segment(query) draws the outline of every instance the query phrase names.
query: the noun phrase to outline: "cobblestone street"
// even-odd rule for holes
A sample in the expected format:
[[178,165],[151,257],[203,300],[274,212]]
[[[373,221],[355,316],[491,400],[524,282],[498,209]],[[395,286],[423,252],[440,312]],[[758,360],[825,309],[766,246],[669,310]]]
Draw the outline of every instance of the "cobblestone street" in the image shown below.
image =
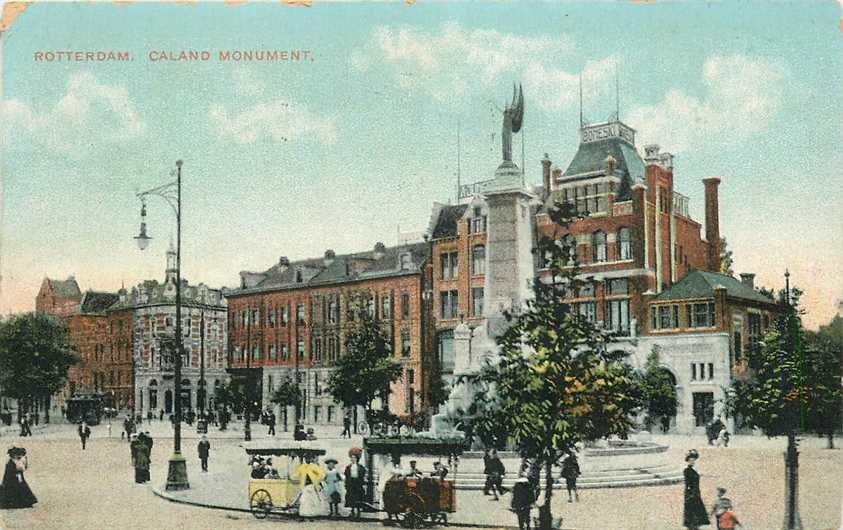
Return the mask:
[[[166,479],[166,463],[173,445],[166,424],[153,424],[150,429],[156,441],[152,457],[152,482],[148,485],[134,484],[127,443],[121,442],[119,430],[114,426],[109,440],[105,426],[97,426],[86,451],[82,451],[71,426],[51,427],[48,434],[22,440],[5,434],[1,440],[4,446],[14,443],[27,447],[30,467],[25,476],[40,501],[33,509],[0,511],[0,527],[4,530],[60,529],[64,530],[117,529],[157,529],[197,528],[210,529],[270,528],[279,525],[299,526],[295,521],[279,518],[257,521],[249,513],[201,508],[167,501],[154,495],[151,487],[160,487]],[[700,446],[700,440],[682,436],[657,437],[671,446],[664,459],[679,460],[687,447],[696,446],[703,454],[697,467],[702,477],[701,487],[705,503],[712,503],[716,486],[727,486],[739,516],[749,530],[780,528],[784,504],[783,440],[738,435],[729,449]],[[555,491],[553,515],[564,517],[563,528],[592,530],[681,529],[682,507],[682,484],[665,486],[584,490],[578,503],[569,504],[564,490]],[[840,527],[841,477],[843,473],[843,451],[824,449],[825,440],[810,437],[800,443],[800,500],[802,520],[805,530],[836,530]],[[246,475],[245,455],[239,445],[243,432],[232,430],[221,439],[212,428],[211,474],[202,477],[198,468],[195,432],[185,427],[184,451],[195,495],[210,485],[246,506],[245,478],[228,487],[225,471],[239,469]],[[458,513],[451,519],[461,523],[513,525],[516,519],[508,509],[508,495],[496,503],[477,491],[458,491]],[[308,521],[307,528],[378,528],[378,522],[353,524],[346,521]],[[350,442],[324,436],[320,441],[345,464],[342,452]],[[255,426],[255,438],[264,438],[264,426]],[[463,459],[463,467],[480,464]]]

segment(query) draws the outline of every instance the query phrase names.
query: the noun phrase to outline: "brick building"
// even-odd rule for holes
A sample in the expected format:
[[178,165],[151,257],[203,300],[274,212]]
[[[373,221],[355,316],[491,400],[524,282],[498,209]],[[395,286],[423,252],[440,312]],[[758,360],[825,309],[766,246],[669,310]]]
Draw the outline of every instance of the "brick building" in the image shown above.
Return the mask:
[[[394,357],[403,366],[403,378],[392,386],[388,407],[395,414],[408,414],[424,408],[430,362],[425,352],[429,349],[431,323],[423,294],[427,288],[425,270],[430,247],[424,242],[387,248],[379,242],[372,251],[338,255],[330,250],[321,258],[290,262],[285,256],[263,273],[241,272],[241,288],[227,292],[230,335],[229,360],[232,373],[254,382],[259,388],[259,407],[268,408],[272,392],[284,379],[297,380],[303,393],[302,415],[307,424],[341,424],[344,411],[328,394],[327,387],[333,362],[345,353],[345,335],[356,302],[383,324],[390,339]],[[282,418],[292,418],[293,411],[277,411]]]
[[56,280],[45,277],[36,298],[35,306],[37,311],[61,317],[70,315],[78,312],[82,296],[79,286],[74,277],[70,276],[67,280]]
[[79,358],[79,363],[71,367],[68,372],[67,383],[62,397],[66,398],[78,393],[106,392],[105,386],[108,382],[106,366],[110,342],[106,309],[117,301],[117,295],[113,293],[86,291],[82,296],[78,312],[65,316],[70,342],[74,347]]
[[[501,324],[497,307],[517,307],[530,295],[523,284],[536,277],[550,281],[544,260],[533,252],[539,238],[548,237],[570,248],[582,278],[591,280],[570,299],[580,314],[622,337],[613,347],[631,353],[631,362],[641,368],[652,350],[659,350],[663,367],[675,382],[680,407],[672,428],[689,433],[717,415],[724,388],[743,369],[741,352],[755,343],[778,308],[773,301],[753,288],[751,275],[744,275],[744,282],[718,273],[720,260],[718,177],[703,178],[705,220],[703,224],[689,217],[689,198],[674,190],[673,157],[655,145],[645,146],[643,158],[635,146],[635,131],[619,121],[581,126],[579,146],[564,171],[554,165],[547,154],[542,161],[542,187],[525,187],[517,165],[504,160],[492,179],[461,187],[459,205],[434,205],[430,225],[438,359],[446,380],[484,354],[476,350],[495,348],[491,328]],[[580,217],[564,228],[552,223],[547,211],[557,202],[569,203]]]
[[[144,281],[130,290],[122,289],[118,292],[118,301],[107,310],[111,350],[114,354],[115,368],[119,363],[120,369],[115,370],[115,392],[134,388],[135,408],[138,413],[157,412],[173,413],[175,407],[174,368],[176,305],[176,254],[172,247],[167,252],[167,265],[163,283],[153,280]],[[226,380],[227,309],[225,299],[220,290],[210,288],[202,283],[192,286],[182,278],[182,332],[183,350],[181,391],[183,410],[198,410],[212,406],[213,388]],[[124,378],[127,373],[134,376],[128,381]]]

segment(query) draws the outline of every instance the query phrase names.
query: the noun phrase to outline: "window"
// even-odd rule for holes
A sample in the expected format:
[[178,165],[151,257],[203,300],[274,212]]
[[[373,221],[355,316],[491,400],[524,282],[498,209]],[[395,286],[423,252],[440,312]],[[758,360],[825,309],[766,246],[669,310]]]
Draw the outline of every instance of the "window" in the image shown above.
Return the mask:
[[584,302],[576,304],[578,314],[589,322],[596,323],[597,319],[596,306],[596,302]]
[[296,307],[296,325],[300,326],[305,324],[305,307],[303,303],[298,303]]
[[592,261],[598,263],[607,261],[606,246],[606,234],[601,229],[592,234]]
[[612,279],[608,280],[608,295],[625,295],[629,293],[628,285],[628,281],[624,277],[619,279]]
[[617,254],[616,259],[623,260],[629,260],[633,258],[629,228],[619,228],[617,235],[617,248],[616,252]]
[[691,380],[693,381],[697,380],[697,364],[692,362],[691,367]]
[[318,424],[321,420],[321,406],[314,406],[313,410],[314,412],[314,422]]
[[708,363],[708,378],[709,380],[713,379],[714,365],[713,363]]
[[259,318],[260,314],[258,309],[253,309],[251,313],[252,314],[251,323],[253,326],[257,326],[259,323]]
[[756,349],[761,338],[761,316],[759,313],[749,312],[747,316],[748,318],[748,347],[751,352]]
[[336,324],[338,320],[338,304],[337,299],[333,298],[329,301],[327,310],[328,316],[327,314],[328,323],[332,324]]
[[713,327],[715,324],[715,306],[714,302],[704,303],[688,304],[686,308],[688,327],[692,328],[703,327]]
[[451,252],[449,253],[444,253],[440,255],[440,266],[441,272],[439,277],[443,280],[448,280],[457,278],[458,272],[458,252]]
[[607,211],[607,202],[608,188],[606,183],[598,183],[566,188],[562,190],[562,202],[568,202],[574,206],[576,213],[581,214],[587,214],[602,213]]
[[283,360],[288,360],[289,358],[289,349],[287,344],[282,344],[280,348],[281,358]]
[[273,361],[277,359],[277,348],[275,344],[270,344],[269,347],[269,359]]
[[333,406],[328,406],[327,409],[327,422],[329,423],[333,422],[334,416],[335,407]]
[[572,234],[567,234],[560,239],[558,244],[563,250],[563,256],[567,250],[566,258],[562,266],[572,266],[576,260],[576,239]]
[[472,316],[478,317],[483,315],[484,293],[484,287],[471,288],[472,302]]
[[485,274],[485,245],[475,245],[472,250],[472,273],[475,275],[480,275]]
[[274,327],[276,318],[275,317],[275,308],[270,308],[267,312],[267,325],[270,327]]
[[629,299],[624,299],[622,300],[609,300],[606,304],[606,308],[607,320],[610,328],[620,334],[625,335],[629,333]]
[[469,221],[469,233],[482,233],[486,231],[486,216],[482,214],[482,209],[479,207],[475,207],[473,211],[473,217]]
[[303,341],[299,339],[296,343],[296,356],[300,361],[304,356],[304,343]]
[[391,294],[388,293],[381,296],[381,318],[386,319],[392,319],[391,298]]
[[374,318],[375,314],[375,306],[376,302],[374,296],[375,295],[373,295],[368,298],[367,297],[366,306],[366,310],[369,317]]
[[679,305],[660,305],[651,307],[651,325],[652,329],[674,329],[678,328],[678,317],[679,313],[678,309]]
[[458,315],[458,290],[452,290],[450,291],[440,291],[440,307],[441,311],[440,314],[442,319],[455,319]]
[[314,338],[311,344],[312,351],[311,352],[311,357],[314,362],[318,362],[321,361],[322,353],[322,343],[321,338]]
[[401,319],[409,319],[410,315],[410,296],[406,293],[401,293],[401,305],[400,309],[401,313]]
[[314,394],[318,396],[319,395],[321,394],[319,383],[319,373],[317,372],[313,374],[313,382]]
[[410,253],[402,253],[400,256],[400,269],[403,271],[410,270],[412,266],[412,258]]
[[289,308],[286,306],[282,306],[280,309],[280,322],[282,326],[287,326],[289,322]]
[[402,357],[410,357],[411,353],[411,339],[409,330],[403,328],[401,331],[401,345],[400,345]]
[[302,271],[300,270],[296,270],[295,277],[296,284],[297,283],[301,283],[303,282],[303,278]]
[[256,361],[261,359],[262,358],[262,354],[261,350],[257,344],[256,344],[252,346],[252,355],[251,359]]

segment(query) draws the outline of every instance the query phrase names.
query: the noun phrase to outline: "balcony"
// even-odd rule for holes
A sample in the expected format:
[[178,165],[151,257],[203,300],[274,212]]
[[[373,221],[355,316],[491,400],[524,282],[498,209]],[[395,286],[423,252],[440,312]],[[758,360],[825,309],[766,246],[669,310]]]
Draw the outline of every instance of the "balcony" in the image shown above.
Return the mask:
[[689,198],[683,195],[673,191],[673,210],[674,214],[687,218],[690,218],[689,213]]

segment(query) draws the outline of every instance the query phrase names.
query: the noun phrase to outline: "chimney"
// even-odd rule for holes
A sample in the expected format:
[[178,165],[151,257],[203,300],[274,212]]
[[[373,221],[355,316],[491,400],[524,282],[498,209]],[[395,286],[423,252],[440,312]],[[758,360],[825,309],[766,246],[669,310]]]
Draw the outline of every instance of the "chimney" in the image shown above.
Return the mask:
[[335,252],[331,249],[329,249],[325,251],[323,263],[327,267],[331,265],[335,259]]
[[709,247],[709,270],[720,272],[720,247],[719,214],[718,189],[721,180],[720,177],[712,176],[703,178],[703,182],[705,187],[705,237]]
[[550,195],[551,187],[551,170],[550,170],[552,162],[549,158],[547,153],[544,153],[544,157],[541,161],[542,165],[543,183],[544,188],[543,193],[543,199],[546,199]]
[[754,281],[755,273],[741,273],[740,275],[741,283],[749,288],[754,290]]
[[385,245],[381,242],[377,242],[374,247],[373,256],[375,260],[379,260],[383,258],[385,254],[386,249]]
[[645,151],[645,155],[644,159],[647,165],[658,164],[660,161],[660,154],[659,156],[660,146],[657,144],[649,144],[644,147]]
[[288,268],[290,263],[289,259],[285,256],[281,256],[279,259],[278,266],[279,272],[284,272]]
[[667,152],[659,154],[659,162],[662,167],[666,170],[671,171],[673,170],[673,155]]

